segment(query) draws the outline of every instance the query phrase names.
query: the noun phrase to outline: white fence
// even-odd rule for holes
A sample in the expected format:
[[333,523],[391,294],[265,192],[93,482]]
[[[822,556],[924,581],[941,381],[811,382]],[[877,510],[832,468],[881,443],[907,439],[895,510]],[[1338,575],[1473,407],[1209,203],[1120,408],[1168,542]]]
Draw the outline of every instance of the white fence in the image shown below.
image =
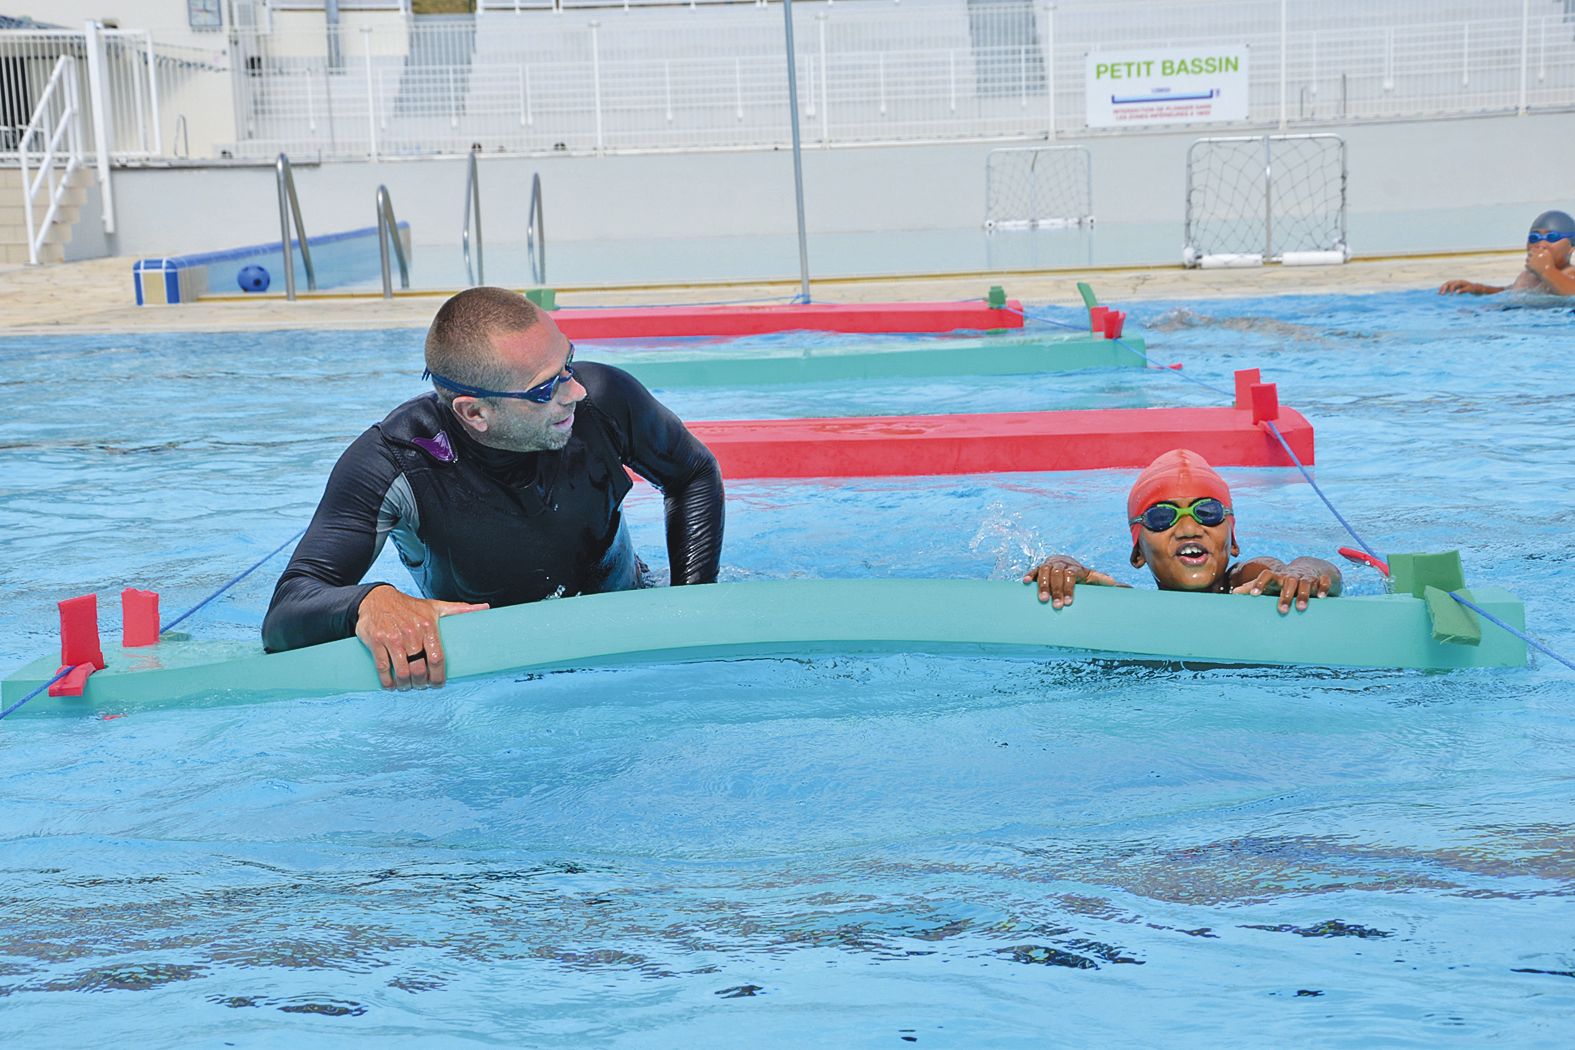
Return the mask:
[[[90,140],[102,122],[106,147],[112,159],[120,163],[178,155],[176,126],[182,117],[233,132],[233,122],[229,120],[231,86],[226,53],[161,44],[154,33],[136,30],[100,29],[97,46],[103,88],[82,109]],[[85,31],[0,30],[0,149],[15,150],[20,131],[25,126],[57,62],[64,56],[73,63],[79,84],[90,85],[90,54],[95,45]]]
[[[518,153],[727,149],[786,145],[789,125],[781,6],[707,0],[679,7],[632,0],[486,0],[479,15],[448,18],[411,17],[400,0],[341,0],[341,24],[329,27],[321,0],[273,0],[255,22],[230,27],[211,54],[185,51],[130,33],[112,86],[114,154],[121,161],[172,154],[176,118],[182,117],[197,156],[358,158],[463,153],[473,147]],[[1563,0],[1064,0],[1053,4],[1020,0],[872,0],[810,3],[795,2],[801,125],[809,146],[972,139],[1037,140],[1115,133],[1086,127],[1083,77],[1087,52],[1207,44],[1245,46],[1250,56],[1250,114],[1236,129],[1299,128],[1360,121],[1575,108],[1575,22]],[[0,102],[8,124],[17,108],[10,100],[13,67],[47,68],[71,44],[34,33],[35,60],[23,60],[21,44],[1,43]]]

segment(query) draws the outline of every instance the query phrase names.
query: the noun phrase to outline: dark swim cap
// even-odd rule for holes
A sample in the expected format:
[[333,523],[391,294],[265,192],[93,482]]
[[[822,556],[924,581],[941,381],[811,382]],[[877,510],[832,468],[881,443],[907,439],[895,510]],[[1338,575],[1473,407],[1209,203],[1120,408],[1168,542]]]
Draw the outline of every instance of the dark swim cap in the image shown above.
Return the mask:
[[1543,230],[1575,234],[1575,221],[1568,213],[1557,210],[1549,210],[1538,216],[1532,223],[1530,227],[1530,231]]

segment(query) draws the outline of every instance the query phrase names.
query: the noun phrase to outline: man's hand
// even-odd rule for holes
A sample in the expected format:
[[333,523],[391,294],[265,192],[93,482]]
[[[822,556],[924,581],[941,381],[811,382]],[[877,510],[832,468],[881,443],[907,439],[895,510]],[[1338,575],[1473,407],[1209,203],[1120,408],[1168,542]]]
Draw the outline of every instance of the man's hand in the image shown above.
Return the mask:
[[1038,598],[1040,602],[1051,602],[1056,609],[1072,604],[1075,585],[1080,582],[1100,586],[1120,586],[1115,579],[1106,574],[1089,569],[1070,556],[1058,555],[1047,559],[1037,567],[1026,574],[1021,581],[1026,584],[1038,582]]
[[1290,565],[1264,569],[1255,577],[1233,588],[1233,594],[1279,595],[1278,611],[1282,614],[1288,613],[1293,602],[1299,610],[1306,610],[1309,598],[1323,598],[1329,595],[1333,582],[1331,573],[1294,563]]
[[443,686],[446,674],[445,657],[436,621],[443,616],[488,609],[487,604],[471,604],[416,598],[385,585],[374,588],[364,597],[359,607],[356,635],[372,654],[382,686],[402,690]]

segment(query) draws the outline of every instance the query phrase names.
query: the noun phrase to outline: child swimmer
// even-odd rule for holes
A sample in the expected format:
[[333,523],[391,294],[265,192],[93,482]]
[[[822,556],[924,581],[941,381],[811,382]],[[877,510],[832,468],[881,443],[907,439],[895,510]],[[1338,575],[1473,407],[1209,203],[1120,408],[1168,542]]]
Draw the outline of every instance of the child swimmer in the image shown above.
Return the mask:
[[[1292,604],[1305,611],[1309,599],[1339,595],[1343,578],[1336,566],[1319,558],[1299,557],[1286,564],[1271,558],[1257,558],[1231,565],[1229,560],[1238,555],[1229,489],[1222,477],[1195,451],[1178,449],[1160,455],[1139,476],[1129,494],[1127,512],[1134,541],[1130,561],[1134,568],[1148,567],[1161,590],[1279,595],[1278,612],[1287,614]],[[1038,582],[1038,599],[1059,608],[1072,604],[1076,584],[1129,587],[1067,555],[1053,555],[1023,577],[1024,584]]]
[[1491,295],[1506,291],[1575,296],[1575,268],[1572,264],[1572,249],[1575,245],[1575,219],[1563,211],[1548,211],[1536,217],[1528,234],[1526,266],[1521,274],[1508,286],[1493,286],[1460,279],[1448,281],[1439,288],[1440,294]]

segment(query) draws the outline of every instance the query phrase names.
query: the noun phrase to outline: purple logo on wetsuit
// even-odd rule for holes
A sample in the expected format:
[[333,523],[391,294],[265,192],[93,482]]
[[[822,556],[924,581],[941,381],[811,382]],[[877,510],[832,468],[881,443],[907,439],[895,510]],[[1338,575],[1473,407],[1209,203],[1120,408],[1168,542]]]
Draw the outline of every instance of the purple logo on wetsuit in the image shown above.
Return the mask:
[[449,463],[456,462],[458,457],[454,450],[446,433],[440,430],[433,438],[415,437],[411,439],[412,443],[440,462]]

